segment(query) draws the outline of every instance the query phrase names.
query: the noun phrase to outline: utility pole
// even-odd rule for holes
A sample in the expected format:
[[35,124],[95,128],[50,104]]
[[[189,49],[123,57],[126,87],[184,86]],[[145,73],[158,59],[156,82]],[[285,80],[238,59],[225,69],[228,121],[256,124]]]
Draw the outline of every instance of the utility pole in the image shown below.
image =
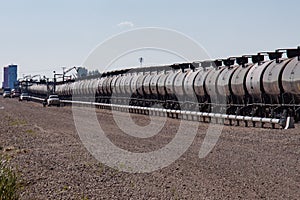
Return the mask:
[[143,59],[144,61],[143,57],[141,57],[139,58],[140,66],[141,67],[142,67]]
[[56,71],[53,71],[54,75],[53,82],[53,90],[52,88],[54,94],[55,92],[56,78]]
[[67,67],[62,67],[63,71],[63,82],[64,84],[65,72],[65,68]]

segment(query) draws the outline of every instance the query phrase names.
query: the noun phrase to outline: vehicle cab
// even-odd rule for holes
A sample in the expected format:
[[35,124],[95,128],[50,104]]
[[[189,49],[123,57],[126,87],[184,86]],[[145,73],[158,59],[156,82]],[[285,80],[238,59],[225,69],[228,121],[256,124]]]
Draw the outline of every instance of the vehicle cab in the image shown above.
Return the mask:
[[10,98],[11,96],[11,92],[9,91],[4,91],[3,94],[3,98]]
[[49,97],[47,99],[47,105],[50,106],[55,106],[59,107],[60,105],[60,100],[58,96],[59,95],[49,95]]
[[20,92],[18,90],[14,89],[11,91],[10,97],[12,98],[16,97],[20,97]]

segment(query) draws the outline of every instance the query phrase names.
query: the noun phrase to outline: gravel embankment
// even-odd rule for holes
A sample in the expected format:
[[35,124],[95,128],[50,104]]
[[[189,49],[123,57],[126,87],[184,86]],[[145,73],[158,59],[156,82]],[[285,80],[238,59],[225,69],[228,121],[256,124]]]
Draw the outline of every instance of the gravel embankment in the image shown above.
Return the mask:
[[[198,155],[208,124],[200,123],[196,137],[193,143],[180,159],[167,167],[151,173],[125,173],[106,166],[95,159],[84,147],[76,131],[71,107],[58,107],[43,108],[41,104],[30,102],[19,102],[15,99],[4,99],[0,97],[0,146],[2,153],[12,157],[11,162],[18,170],[23,182],[23,188],[21,192],[21,199],[262,199],[300,199],[300,128],[299,124],[293,129],[288,130],[235,127],[225,126],[217,144],[207,157],[200,159]],[[97,110],[97,116],[103,129],[112,142],[125,149],[135,152],[153,151],[162,147],[172,140],[179,124],[178,120],[168,119],[164,128],[159,134],[148,139],[140,139],[129,137],[120,131],[114,122],[111,112],[107,110]],[[149,121],[148,116],[132,115],[133,120],[142,126],[148,125]],[[125,113],[119,113],[118,117],[126,117]]]

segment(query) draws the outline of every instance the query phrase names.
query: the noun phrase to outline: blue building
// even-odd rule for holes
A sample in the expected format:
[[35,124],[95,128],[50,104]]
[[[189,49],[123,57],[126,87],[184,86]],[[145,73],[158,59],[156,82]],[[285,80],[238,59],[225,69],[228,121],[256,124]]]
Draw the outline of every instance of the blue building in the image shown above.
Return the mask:
[[3,74],[4,76],[2,87],[4,88],[8,88],[8,68],[6,67],[3,68],[4,72]]
[[4,79],[2,87],[5,88],[9,88],[14,89],[15,87],[16,82],[17,84],[17,65],[9,65],[6,67],[4,67]]

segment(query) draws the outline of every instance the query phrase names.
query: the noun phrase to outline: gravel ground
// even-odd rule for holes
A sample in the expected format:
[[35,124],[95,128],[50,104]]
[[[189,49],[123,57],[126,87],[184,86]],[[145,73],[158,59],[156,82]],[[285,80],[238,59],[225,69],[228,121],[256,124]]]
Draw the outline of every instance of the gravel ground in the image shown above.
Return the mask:
[[[289,130],[235,127],[225,126],[217,144],[207,157],[200,159],[198,155],[208,124],[200,123],[197,134],[192,145],[178,160],[163,169],[148,173],[128,173],[108,167],[95,159],[84,147],[76,131],[71,107],[51,107],[43,108],[41,104],[30,102],[19,102],[15,99],[0,99],[0,146],[2,153],[10,156],[12,165],[16,167],[22,182],[21,199],[300,199],[300,126]],[[107,110],[97,110],[97,116],[103,129],[112,142],[118,146],[134,152],[145,152],[159,149],[171,141],[178,127],[179,120],[168,119],[164,128],[159,134],[147,139],[141,139],[130,137],[122,132],[113,121],[112,113]],[[137,124],[144,126],[149,123],[149,118],[145,116],[132,114],[131,116]],[[125,113],[118,113],[119,117],[127,119]]]

